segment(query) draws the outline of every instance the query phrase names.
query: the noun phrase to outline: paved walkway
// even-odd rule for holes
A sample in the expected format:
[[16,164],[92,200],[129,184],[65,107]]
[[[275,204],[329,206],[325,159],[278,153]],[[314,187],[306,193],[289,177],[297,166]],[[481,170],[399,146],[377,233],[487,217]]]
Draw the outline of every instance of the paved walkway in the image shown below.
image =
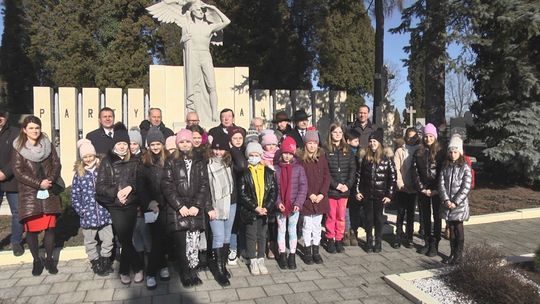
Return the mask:
[[[382,275],[407,272],[439,267],[440,257],[430,258],[419,255],[412,249],[393,249],[385,241],[382,254],[367,254],[358,248],[347,247],[345,253],[331,255],[324,252],[325,265],[306,265],[298,261],[299,270],[293,271],[280,271],[275,261],[268,261],[270,275],[251,277],[246,266],[231,268],[233,276],[230,287],[222,288],[211,278],[208,272],[201,272],[204,284],[195,288],[187,289],[182,288],[175,272],[170,282],[160,282],[156,290],[148,291],[143,284],[122,285],[114,274],[104,278],[93,275],[86,260],[75,260],[58,264],[59,274],[51,275],[31,276],[31,264],[0,267],[0,303],[186,303],[333,303],[411,303],[383,282]],[[506,255],[532,253],[540,243],[540,219],[531,219],[470,226],[466,227],[466,240],[469,245],[485,241],[489,244],[500,247]],[[441,245],[441,252],[449,252],[448,243],[443,241]]]

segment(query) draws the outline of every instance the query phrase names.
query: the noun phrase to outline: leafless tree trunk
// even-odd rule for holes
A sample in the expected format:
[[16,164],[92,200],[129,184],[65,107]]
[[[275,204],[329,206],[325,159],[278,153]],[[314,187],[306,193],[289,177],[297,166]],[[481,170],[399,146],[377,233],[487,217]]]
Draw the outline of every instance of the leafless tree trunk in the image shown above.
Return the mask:
[[473,85],[471,81],[467,79],[466,74],[462,71],[456,71],[447,76],[446,83],[445,97],[447,108],[448,114],[457,117],[462,117],[476,99],[473,89]]

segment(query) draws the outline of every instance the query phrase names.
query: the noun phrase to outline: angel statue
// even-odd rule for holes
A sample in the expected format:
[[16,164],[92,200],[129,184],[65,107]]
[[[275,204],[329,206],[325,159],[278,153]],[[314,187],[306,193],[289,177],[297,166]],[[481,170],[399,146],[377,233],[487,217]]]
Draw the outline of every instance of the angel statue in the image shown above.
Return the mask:
[[219,121],[218,116],[216,86],[213,63],[210,51],[210,43],[221,46],[223,42],[223,29],[230,24],[230,19],[214,6],[206,4],[199,0],[164,0],[146,8],[150,14],[160,22],[174,23],[182,29],[181,43],[183,47],[183,52],[186,98],[186,110],[197,111],[202,121],[215,122]]

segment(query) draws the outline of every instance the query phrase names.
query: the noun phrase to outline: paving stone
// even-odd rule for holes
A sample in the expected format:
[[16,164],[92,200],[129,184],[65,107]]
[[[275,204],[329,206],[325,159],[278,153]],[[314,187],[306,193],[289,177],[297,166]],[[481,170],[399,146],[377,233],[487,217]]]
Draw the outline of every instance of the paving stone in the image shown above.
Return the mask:
[[222,287],[214,280],[210,280],[212,281],[206,281],[202,283],[204,284],[195,287],[195,291],[209,291],[213,290],[222,289]]
[[76,290],[79,283],[80,282],[57,282],[52,285],[52,287],[49,292],[51,294],[59,294],[68,293],[72,292]]
[[355,276],[342,277],[338,278],[343,285],[343,286],[348,287],[355,287],[368,284],[364,278],[359,275],[353,275]]
[[92,302],[96,302],[111,301],[115,290],[113,289],[101,289],[97,290],[88,290],[85,299],[85,301]]
[[272,277],[275,283],[279,284],[282,283],[286,283],[297,282],[299,281],[297,276],[292,273],[280,273],[278,274],[273,274]]
[[6,279],[0,280],[0,289],[4,288],[8,288],[14,286],[17,282],[20,279],[16,278],[12,278],[14,279]]
[[362,298],[367,296],[367,293],[359,287],[345,287],[347,288],[343,288],[337,289],[337,292],[345,299],[355,299]]
[[385,283],[380,283],[382,284],[370,284],[366,286],[361,286],[362,289],[370,296],[386,295],[390,295],[394,294],[395,290],[391,287]]
[[59,274],[61,273],[54,275],[50,275],[46,276],[42,283],[45,284],[50,284],[60,282],[64,282],[68,281],[70,274]]
[[74,304],[83,302],[86,295],[86,291],[77,291],[79,292],[74,292],[64,293],[59,295],[57,301],[56,299],[56,304]]
[[295,273],[299,280],[302,281],[309,281],[323,278],[321,274],[318,271],[314,270],[307,270],[309,271],[305,271],[297,272]]
[[232,277],[230,280],[231,285],[223,288],[229,289],[234,288],[250,287],[248,286],[250,286],[246,278],[247,277]]
[[103,288],[107,289],[112,288],[112,289],[125,288],[129,288],[130,285],[128,284],[122,284],[119,278],[115,276],[114,279],[112,276],[108,276],[111,278],[105,279],[105,280]]
[[249,286],[265,286],[269,285],[274,284],[274,279],[272,279],[278,275],[274,274],[270,276],[251,276],[245,277],[246,281],[248,282]]
[[3,280],[11,278],[17,271],[18,270],[14,269],[8,270],[9,269],[4,270],[3,266],[2,269],[2,271],[0,271],[0,280]]
[[320,289],[311,281],[306,281],[304,282],[297,282],[289,283],[290,288],[296,293],[307,292],[318,290]]
[[391,304],[391,303],[386,297],[382,296],[374,296],[376,297],[372,297],[361,299],[362,303],[367,304]]
[[315,302],[315,299],[308,293],[298,293],[294,294],[284,295],[283,297],[288,304],[311,304]]
[[139,297],[140,297],[141,291],[141,287],[139,286],[133,286],[129,288],[117,289],[114,291],[113,300],[124,300],[135,299]]
[[12,274],[11,278],[24,278],[33,277],[33,276],[30,269],[20,269],[22,270],[17,270],[16,272]]
[[82,281],[79,284],[77,290],[79,291],[83,291],[90,290],[99,289],[103,288],[105,280],[101,280],[95,279],[94,280]]
[[0,289],[0,299],[6,299],[15,298],[26,288],[22,286],[15,286],[17,287],[13,287]]
[[209,293],[211,302],[222,302],[238,300],[238,296],[236,292],[236,290],[228,289],[224,289],[226,290],[220,290],[210,291]]
[[26,286],[37,285],[41,284],[44,279],[44,276],[33,276],[31,277],[27,277],[19,279],[19,281],[14,285],[17,286]]
[[27,303],[30,304],[36,304],[51,303],[55,303],[56,299],[57,299],[58,295],[41,295],[37,296],[30,297]]
[[336,277],[340,277],[348,275],[340,268],[338,267],[335,268],[322,268],[318,270],[321,275],[325,278]]
[[84,270],[84,271],[73,273],[72,274],[70,278],[70,280],[77,281],[84,281],[93,280],[101,277],[95,275],[92,271],[88,271]]
[[[82,275],[88,271],[88,273],[88,274],[94,275],[92,271],[90,270],[89,272],[88,269],[88,267],[84,266],[70,266],[72,267],[67,267],[64,269],[59,269],[59,272],[62,273],[70,273],[75,274]],[[86,278],[88,278],[87,276]]]
[[321,290],[330,289],[334,289],[344,287],[343,283],[337,278],[331,278],[327,279],[323,279],[315,280],[314,282]]
[[158,284],[155,290],[150,290],[145,287],[141,287],[141,296],[146,297],[144,296],[149,296],[164,295],[169,293],[169,289],[168,288],[169,286],[170,285],[163,282],[159,282],[158,280]]
[[246,288],[240,288],[236,289],[236,291],[240,300],[254,299],[259,298],[267,296],[262,287],[248,287]]
[[29,297],[41,295],[46,295],[51,287],[51,285],[49,284],[40,284],[42,285],[32,286],[27,286],[23,291],[20,296],[27,297]]
[[242,300],[244,301],[239,301],[227,302],[227,304],[253,304],[257,303],[253,300]]
[[313,297],[319,303],[335,303],[340,302],[344,299],[334,290],[320,290],[318,291],[314,291],[310,293]]
[[141,297],[134,299],[130,299],[123,301],[123,304],[151,304],[152,302],[152,297]]
[[263,286],[264,290],[268,296],[273,296],[280,295],[289,294],[293,293],[293,291],[289,286],[288,284],[272,284],[267,286]]
[[396,292],[396,294],[392,295],[387,295],[386,298],[393,304],[408,304],[413,303],[400,294]]
[[255,302],[258,304],[285,304],[287,303],[283,297],[281,296],[271,296],[269,297],[256,299]]
[[[187,293],[182,293],[182,302],[180,303],[191,303],[195,304],[202,303],[210,303],[211,299],[209,292],[203,291],[199,292]],[[238,298],[232,298],[229,300],[233,301],[237,299]],[[222,301],[225,302],[226,300]]]
[[153,303],[166,304],[176,304],[181,303],[181,294],[170,294],[166,295],[162,295],[154,296],[151,298],[153,299]]

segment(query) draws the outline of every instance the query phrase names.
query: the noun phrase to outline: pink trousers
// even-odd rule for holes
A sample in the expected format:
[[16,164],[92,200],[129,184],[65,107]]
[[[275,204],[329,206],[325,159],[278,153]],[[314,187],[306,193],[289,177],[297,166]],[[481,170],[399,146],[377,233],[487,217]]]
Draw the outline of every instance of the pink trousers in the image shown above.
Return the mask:
[[337,241],[342,241],[345,230],[345,221],[346,209],[348,198],[338,198],[340,199],[329,198],[329,202],[330,210],[327,215],[325,224],[326,230],[326,239],[334,239]]

